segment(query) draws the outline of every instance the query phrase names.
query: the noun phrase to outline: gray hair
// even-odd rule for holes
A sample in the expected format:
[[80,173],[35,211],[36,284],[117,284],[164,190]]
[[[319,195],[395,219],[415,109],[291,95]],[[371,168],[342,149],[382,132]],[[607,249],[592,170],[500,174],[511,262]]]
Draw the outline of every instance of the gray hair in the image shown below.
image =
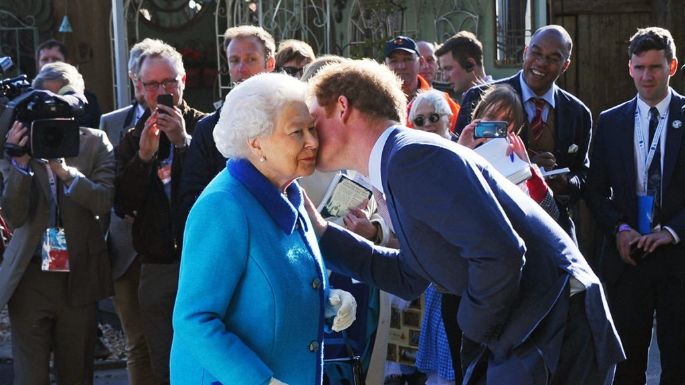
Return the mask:
[[304,103],[307,84],[289,75],[278,73],[260,73],[240,83],[227,95],[221,111],[219,119],[213,134],[217,148],[222,155],[227,158],[246,158],[249,153],[248,143],[249,139],[272,134],[275,126],[275,121],[280,111],[282,111],[287,103],[300,101]]
[[137,70],[135,74],[139,78],[141,69],[145,60],[149,58],[159,57],[168,60],[171,65],[175,68],[177,75],[181,76],[185,74],[185,71],[181,54],[172,46],[157,39],[147,39],[147,43],[139,57]]
[[43,89],[43,83],[46,81],[60,81],[63,87],[67,86],[76,93],[83,94],[85,87],[83,78],[76,68],[70,64],[62,62],[53,62],[43,66],[32,82],[32,87],[38,89]]
[[443,116],[452,116],[452,112],[443,92],[435,89],[432,89],[427,91],[419,92],[412,104],[409,113],[409,121],[413,120],[416,116],[416,111],[421,104],[428,104],[434,108],[435,112]]
[[140,58],[144,51],[155,46],[158,42],[164,44],[159,40],[147,38],[140,42],[136,43],[131,49],[129,54],[128,67],[129,76],[133,78],[137,77],[140,66]]

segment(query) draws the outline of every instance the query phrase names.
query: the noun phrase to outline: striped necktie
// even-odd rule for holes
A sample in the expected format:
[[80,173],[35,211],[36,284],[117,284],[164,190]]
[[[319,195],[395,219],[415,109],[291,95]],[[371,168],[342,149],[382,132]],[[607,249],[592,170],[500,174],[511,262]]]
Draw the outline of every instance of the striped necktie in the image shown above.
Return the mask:
[[535,105],[535,114],[533,120],[531,121],[530,128],[533,140],[536,140],[540,138],[544,129],[545,123],[542,118],[542,113],[544,109],[545,104],[545,100],[541,98],[532,98],[532,100]]

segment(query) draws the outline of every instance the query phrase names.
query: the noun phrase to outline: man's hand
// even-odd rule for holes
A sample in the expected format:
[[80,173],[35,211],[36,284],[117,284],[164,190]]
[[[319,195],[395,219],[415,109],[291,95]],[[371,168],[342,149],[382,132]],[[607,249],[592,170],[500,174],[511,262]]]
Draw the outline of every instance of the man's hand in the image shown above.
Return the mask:
[[633,229],[621,231],[616,234],[616,242],[618,251],[621,258],[624,262],[633,266],[637,266],[637,262],[630,256],[631,245],[638,240],[641,236],[638,232]]
[[660,231],[641,236],[637,241],[637,247],[643,250],[648,253],[652,253],[660,246],[665,245],[672,244],[674,240],[671,233],[665,229],[661,229]]
[[157,127],[166,134],[170,142],[176,147],[181,148],[185,146],[188,135],[185,128],[185,122],[179,108],[175,107],[171,108],[165,105],[157,104]]
[[[27,146],[29,140],[28,133],[28,128],[24,126],[21,122],[15,121],[12,126],[7,135],[6,142],[20,147],[24,147]],[[30,157],[27,153],[19,157],[14,157],[16,164],[23,168],[27,168],[30,158]]]
[[53,172],[61,181],[70,183],[72,178],[70,171],[69,173],[69,168],[66,164],[64,158],[59,158],[55,159],[49,159],[48,164]]
[[541,167],[542,167],[546,170],[550,170],[554,169],[557,165],[555,155],[549,152],[537,152],[530,150],[529,151],[532,156],[530,159],[532,163],[534,163]]
[[568,192],[568,174],[559,174],[550,177],[546,181],[548,185],[555,195],[566,195]]
[[159,114],[156,110],[146,121],[140,137],[138,154],[141,159],[146,162],[149,162],[157,152],[159,147],[159,128],[157,125]]
[[343,222],[346,228],[355,233],[367,239],[371,240],[375,238],[378,230],[374,224],[369,220],[370,216],[367,208],[368,206],[368,200],[364,200],[361,204],[356,207],[350,209],[348,213],[343,218]]

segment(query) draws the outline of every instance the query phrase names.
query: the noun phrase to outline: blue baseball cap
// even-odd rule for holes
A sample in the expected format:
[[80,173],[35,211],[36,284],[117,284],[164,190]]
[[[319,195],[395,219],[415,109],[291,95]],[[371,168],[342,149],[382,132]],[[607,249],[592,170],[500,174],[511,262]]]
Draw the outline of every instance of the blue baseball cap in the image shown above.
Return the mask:
[[401,50],[412,53],[415,53],[420,56],[416,42],[412,39],[408,37],[404,36],[397,36],[390,40],[385,42],[384,51],[384,55],[386,59],[391,55],[393,51],[397,50]]

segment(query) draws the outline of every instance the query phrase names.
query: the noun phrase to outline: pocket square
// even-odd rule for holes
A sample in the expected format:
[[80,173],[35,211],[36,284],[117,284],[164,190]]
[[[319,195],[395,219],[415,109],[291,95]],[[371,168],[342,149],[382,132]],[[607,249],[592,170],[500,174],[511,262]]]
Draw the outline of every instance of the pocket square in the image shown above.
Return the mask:
[[568,148],[568,153],[571,154],[578,152],[579,147],[575,144],[571,144]]

